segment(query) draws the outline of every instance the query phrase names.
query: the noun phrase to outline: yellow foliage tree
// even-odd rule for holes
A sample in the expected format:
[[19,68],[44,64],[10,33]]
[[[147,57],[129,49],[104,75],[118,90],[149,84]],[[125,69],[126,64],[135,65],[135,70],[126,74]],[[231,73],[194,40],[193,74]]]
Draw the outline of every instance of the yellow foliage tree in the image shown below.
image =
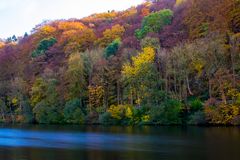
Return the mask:
[[[133,64],[125,64],[123,67],[123,74],[126,76],[135,76],[141,72],[147,72],[146,67],[144,67],[144,64],[153,63],[154,61],[155,56],[155,52],[153,48],[151,47],[148,47],[144,48],[142,53],[141,53],[137,56],[136,57],[132,57]],[[143,70],[144,69],[146,70]]]
[[136,14],[137,14],[137,9],[135,7],[131,7],[131,8],[123,12],[122,13],[120,17],[124,18],[132,16]]
[[101,107],[103,106],[103,102],[104,90],[102,86],[90,86],[88,87],[89,101],[89,105],[91,112],[94,109],[98,108],[96,107]]
[[108,111],[111,115],[112,118],[119,120],[121,120],[124,114],[123,111],[124,113],[124,108],[119,106],[112,105],[111,107],[110,105],[110,109],[109,107]]
[[88,17],[81,19],[85,22],[91,22],[96,21],[94,22],[98,21],[105,20],[110,20],[114,18],[118,15],[118,12],[112,11],[110,12],[106,12],[102,13],[94,14]]
[[175,6],[178,6],[185,2],[187,0],[176,0]]
[[125,31],[124,27],[118,24],[116,25],[115,25],[110,29],[106,29],[103,33],[103,37],[97,40],[96,43],[97,44],[101,47],[105,48],[106,47],[112,42],[116,39],[121,39],[121,38],[123,35]]
[[109,12],[108,12],[96,14],[92,17],[99,19],[109,19],[113,18],[117,16],[117,12],[113,11]]
[[54,36],[56,32],[56,28],[49,25],[44,25],[46,26],[43,26],[39,29],[37,33],[37,37],[41,38],[40,39],[52,36],[53,37]]
[[145,48],[144,48],[142,53],[135,57],[132,57],[132,64],[128,63],[123,66],[123,70],[122,71],[125,81],[129,84],[130,88],[128,92],[129,92],[129,96],[132,104],[135,103],[139,105],[141,104],[143,98],[149,97],[150,95],[149,91],[153,84],[158,80],[154,79],[156,78],[155,69],[153,65],[155,57],[155,50],[151,47],[147,47]]
[[111,105],[109,109],[107,110],[111,115],[112,118],[119,120],[126,118],[131,119],[133,119],[133,115],[132,106],[128,105]]

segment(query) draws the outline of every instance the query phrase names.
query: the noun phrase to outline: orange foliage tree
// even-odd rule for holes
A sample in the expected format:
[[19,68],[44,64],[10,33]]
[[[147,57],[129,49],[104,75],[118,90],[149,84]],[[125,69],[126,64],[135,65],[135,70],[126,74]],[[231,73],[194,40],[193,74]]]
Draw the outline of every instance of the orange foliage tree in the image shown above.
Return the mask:
[[79,31],[75,30],[71,30],[64,32],[62,38],[66,44],[64,48],[65,52],[68,53],[75,52],[77,51],[82,52],[86,50],[87,49],[91,48],[91,47],[96,39],[96,37],[94,31],[92,29],[86,28],[86,29]]
[[2,42],[0,42],[0,49],[4,47],[5,44]]

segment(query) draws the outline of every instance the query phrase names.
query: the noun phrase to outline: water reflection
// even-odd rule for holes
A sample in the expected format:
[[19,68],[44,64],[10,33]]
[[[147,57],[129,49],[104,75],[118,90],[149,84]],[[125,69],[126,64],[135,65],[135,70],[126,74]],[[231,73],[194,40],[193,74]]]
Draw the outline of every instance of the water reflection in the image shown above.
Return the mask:
[[[0,146],[9,147],[33,147],[38,148],[75,149],[83,149],[106,150],[112,150],[143,151],[156,152],[160,152],[159,147],[163,145],[179,145],[185,143],[181,139],[169,139],[163,136],[145,135],[116,134],[104,133],[93,133],[89,132],[85,133],[55,132],[33,131],[14,129],[0,129]],[[156,144],[153,147],[152,144]]]
[[80,159],[89,160],[108,160],[112,159],[117,160],[133,160],[170,159],[182,159],[186,160],[191,159],[239,159],[238,152],[240,145],[240,128],[208,128],[190,127],[186,128],[178,127],[106,127],[95,126],[91,127],[67,126],[12,126],[8,127],[2,126],[0,129],[0,159],[9,160],[13,160],[17,159],[22,160],[41,160],[76,160]]

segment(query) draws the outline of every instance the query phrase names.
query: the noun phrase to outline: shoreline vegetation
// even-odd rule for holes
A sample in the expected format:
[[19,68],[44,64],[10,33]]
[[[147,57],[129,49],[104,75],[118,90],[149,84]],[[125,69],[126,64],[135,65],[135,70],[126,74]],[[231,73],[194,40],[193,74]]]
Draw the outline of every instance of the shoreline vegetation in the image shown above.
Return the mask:
[[35,27],[30,35],[26,34],[22,37],[13,36],[0,41],[0,124],[19,124],[23,123],[38,124],[118,125],[146,125],[167,126],[174,125],[183,126],[187,125],[210,126],[240,126],[240,0],[153,0],[121,12],[111,11],[104,13],[96,14],[80,19],[60,20],[43,22]]

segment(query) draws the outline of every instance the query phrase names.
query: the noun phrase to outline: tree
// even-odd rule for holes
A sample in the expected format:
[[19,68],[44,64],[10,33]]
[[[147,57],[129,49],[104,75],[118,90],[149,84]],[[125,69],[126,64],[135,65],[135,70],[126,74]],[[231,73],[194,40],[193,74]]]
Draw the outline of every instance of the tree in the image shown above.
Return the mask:
[[82,110],[83,107],[80,100],[78,99],[73,99],[69,101],[65,104],[65,106],[63,111],[64,115],[64,118],[65,122],[72,124],[82,124],[84,121],[84,114]]
[[35,33],[33,36],[34,36],[34,40],[35,42],[40,43],[38,42],[45,38],[48,38],[55,37],[57,29],[49,24],[42,23],[44,24],[40,24],[39,27],[38,27],[34,29]]
[[40,95],[44,98],[39,99],[39,102],[37,102],[33,109],[33,113],[35,114],[36,121],[39,123],[47,124],[52,123],[61,123],[63,119],[61,102],[59,98],[59,96],[56,90],[57,83],[56,79],[52,79],[44,80],[43,79],[39,81],[41,81],[42,85],[39,86],[45,86],[43,87],[47,89],[44,90],[44,93],[42,93],[42,87],[39,89],[35,88],[35,95]]
[[103,100],[104,96],[103,98],[104,94],[104,90],[102,86],[89,86],[88,88],[89,98],[88,96],[89,100],[89,108],[90,112],[95,110],[99,107],[103,107],[104,106],[103,102],[104,98]]
[[39,56],[44,55],[48,49],[54,45],[57,41],[55,38],[51,37],[52,38],[46,38],[40,41],[40,43],[38,45],[37,49],[32,52],[32,57],[35,58]]
[[0,109],[1,119],[0,120],[4,122],[6,122],[7,112],[7,107],[4,101],[0,99]]
[[14,117],[13,117],[12,121],[14,121],[22,123],[28,123],[33,121],[33,117],[32,108],[29,101],[28,95],[27,84],[25,80],[20,77],[14,77],[16,78],[12,80],[11,83],[10,93],[9,93],[8,97],[11,103],[10,107],[10,111],[14,113]]
[[69,54],[75,52],[83,52],[88,49],[92,49],[90,48],[93,47],[93,44],[96,39],[96,36],[93,30],[92,29],[84,28],[85,29],[77,30],[70,30],[63,32],[63,34],[61,38],[61,40],[64,46],[64,51]]
[[24,33],[24,38],[27,38],[29,36],[27,32]]
[[148,102],[155,98],[151,96],[154,94],[154,90],[158,89],[158,80],[157,71],[154,65],[155,53],[154,49],[150,47],[143,48],[143,52],[137,56],[132,58],[132,64],[126,63],[123,67],[123,71],[122,71],[124,79],[126,83],[129,87],[128,91],[128,99],[129,97],[131,101],[131,105],[135,103],[140,105],[142,102],[146,101]]
[[146,16],[150,14],[150,12],[149,8],[143,8],[141,11],[141,15],[144,16]]
[[117,52],[121,44],[121,41],[118,39],[115,40],[110,44],[107,46],[105,50],[104,57],[107,59],[112,56],[114,56]]
[[59,30],[67,31],[68,30],[82,30],[86,28],[86,27],[83,23],[79,22],[69,21],[59,21],[57,25]]
[[92,77],[91,86],[101,86],[103,90],[103,101],[104,109],[107,109],[110,105],[115,104],[120,104],[121,94],[121,68],[122,64],[120,59],[118,56],[114,56],[109,60],[105,60],[105,59],[96,64],[94,68],[94,73]]
[[72,54],[71,54],[68,60],[68,68],[65,75],[65,79],[67,84],[67,96],[66,94],[68,100],[72,99],[77,98],[81,99],[81,103],[83,103],[83,102],[87,96],[87,82],[88,84],[87,77],[87,73],[82,56],[80,53],[74,53]]
[[0,49],[4,47],[5,43],[4,43],[0,41]]
[[13,43],[18,41],[17,37],[14,35],[12,37],[8,37],[6,41],[8,43]]
[[183,4],[186,0],[176,0],[175,6],[179,6]]
[[108,45],[116,39],[121,39],[125,31],[124,27],[118,24],[111,27],[113,28],[110,29],[106,29],[103,33],[103,37],[98,39],[96,42],[99,46],[104,48],[108,46]]
[[231,5],[230,14],[228,14],[229,16],[228,21],[229,19],[229,22],[232,32],[237,33],[239,33],[240,31],[239,27],[240,29],[240,1],[238,0],[231,0],[232,3],[230,3]]
[[152,13],[145,17],[144,18],[142,22],[142,26],[141,29],[136,30],[135,34],[138,39],[141,39],[145,37],[148,33],[153,32],[158,33],[162,30],[165,25],[169,25],[171,23],[173,15],[173,12],[169,9],[163,9],[165,10],[160,10],[162,11]]
[[45,92],[47,88],[47,85],[43,78],[37,78],[34,83],[31,89],[30,96],[31,94],[31,104],[33,107],[43,99],[47,97],[46,96]]
[[15,42],[18,40],[16,36],[14,34],[12,37],[12,41]]

